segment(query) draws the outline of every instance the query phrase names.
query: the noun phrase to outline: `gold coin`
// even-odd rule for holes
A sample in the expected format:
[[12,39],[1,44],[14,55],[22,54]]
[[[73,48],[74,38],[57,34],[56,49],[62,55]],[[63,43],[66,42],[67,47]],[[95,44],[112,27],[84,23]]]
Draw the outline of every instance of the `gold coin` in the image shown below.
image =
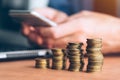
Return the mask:
[[54,62],[51,64],[56,65],[63,65],[63,61],[62,63],[54,63]]
[[63,56],[55,56],[57,57],[53,57],[53,61],[56,61],[63,60]]
[[63,56],[64,55],[63,52],[53,52],[53,56]]
[[103,60],[104,59],[103,54],[99,54],[98,53],[94,54],[89,54],[88,57],[89,60]]
[[101,69],[95,70],[91,69],[87,69],[87,72],[99,72],[103,70]]
[[101,48],[87,48],[86,52],[87,50],[87,54],[88,53],[100,52],[101,52]]
[[68,49],[67,52],[72,53],[80,53],[80,50],[78,49]]
[[36,58],[35,61],[38,62],[46,62],[47,59],[43,58]]
[[103,65],[103,61],[90,61],[92,62],[88,61],[88,65]]
[[87,43],[101,43],[102,41],[102,39],[100,38],[95,38],[93,39],[87,39]]
[[78,63],[72,63],[68,66],[75,66],[73,67],[77,66],[80,66],[82,64]]
[[79,69],[68,69],[69,71],[78,72],[79,72]]
[[61,52],[62,54],[62,49],[58,48],[54,48],[50,50],[52,50],[52,52]]
[[69,60],[70,63],[80,63],[80,60]]
[[88,43],[90,44],[86,47],[89,48],[101,48],[102,46],[102,44],[100,43],[95,44],[97,43]]
[[46,69],[48,67],[44,66],[36,65],[35,68]]
[[102,67],[102,65],[96,66],[97,65],[91,66],[92,65],[87,65],[87,69],[101,69]]
[[52,69],[58,70],[62,70],[64,68],[60,67],[52,67]]

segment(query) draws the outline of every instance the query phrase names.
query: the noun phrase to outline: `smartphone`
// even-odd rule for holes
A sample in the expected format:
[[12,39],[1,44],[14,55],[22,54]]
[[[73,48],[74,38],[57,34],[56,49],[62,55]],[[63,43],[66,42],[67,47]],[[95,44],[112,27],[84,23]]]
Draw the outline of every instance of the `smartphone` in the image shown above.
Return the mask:
[[20,22],[25,22],[30,25],[35,26],[51,26],[52,27],[57,26],[57,24],[44,16],[40,14],[35,11],[27,10],[10,10],[9,15],[14,19],[12,20],[22,23]]

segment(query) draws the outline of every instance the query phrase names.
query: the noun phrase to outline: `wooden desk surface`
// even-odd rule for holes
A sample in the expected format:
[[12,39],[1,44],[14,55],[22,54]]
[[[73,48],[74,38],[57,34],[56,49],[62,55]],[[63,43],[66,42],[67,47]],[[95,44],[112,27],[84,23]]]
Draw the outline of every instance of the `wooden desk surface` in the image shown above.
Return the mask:
[[120,57],[105,57],[103,68],[103,71],[102,72],[94,73],[78,72],[72,72],[60,70],[59,71],[57,70],[48,69],[44,70],[42,69],[38,69],[34,68],[34,60],[27,60],[21,61],[5,62],[0,62],[0,80],[120,80]]

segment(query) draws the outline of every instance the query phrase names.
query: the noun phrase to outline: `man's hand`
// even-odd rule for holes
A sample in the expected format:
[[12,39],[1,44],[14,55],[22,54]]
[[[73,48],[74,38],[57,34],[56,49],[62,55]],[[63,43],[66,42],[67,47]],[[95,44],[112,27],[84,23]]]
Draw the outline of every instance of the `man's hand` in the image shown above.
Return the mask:
[[[103,40],[103,51],[104,53],[113,52],[118,52],[120,51],[119,46],[120,48],[120,38],[117,36],[119,36],[120,28],[120,22],[119,18],[118,18],[104,14],[95,12],[83,11],[79,13],[72,16],[70,16],[69,20],[67,22],[61,23],[56,27],[47,27],[49,28],[43,27],[38,27],[36,28],[34,33],[30,33],[29,38],[30,39],[34,42],[38,44],[39,45],[43,45],[49,47],[47,48],[60,47],[64,48],[68,42],[84,42],[86,46],[86,38],[102,38]],[[33,30],[32,27],[31,30]]]
[[[68,18],[67,14],[64,13],[54,9],[50,8],[40,8],[33,10],[35,11],[42,15],[55,22],[58,24],[65,22],[69,19]],[[35,42],[36,44],[36,41],[40,43],[39,44],[40,46],[43,42],[43,39],[41,35],[37,34],[36,29],[35,27],[30,25],[25,22],[22,22],[22,31],[23,35],[27,37],[29,41]],[[43,26],[38,26],[41,27],[45,27]]]

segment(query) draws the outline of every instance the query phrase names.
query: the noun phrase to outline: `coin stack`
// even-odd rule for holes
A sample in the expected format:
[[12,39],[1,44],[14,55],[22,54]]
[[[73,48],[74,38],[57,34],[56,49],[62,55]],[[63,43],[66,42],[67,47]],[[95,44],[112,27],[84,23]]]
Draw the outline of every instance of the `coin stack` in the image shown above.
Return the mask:
[[50,68],[50,59],[48,57],[47,62],[47,68]]
[[61,70],[63,69],[63,59],[64,55],[62,49],[57,48],[53,48],[55,49],[52,49],[53,56],[52,61],[52,69]]
[[66,49],[63,49],[63,55],[64,53],[63,60],[63,69],[64,71],[67,67],[66,63],[67,65],[67,54]]
[[68,43],[67,50],[68,55],[70,64],[69,67],[68,71],[69,69],[69,71],[73,71],[76,72],[74,71],[78,72],[80,69],[81,64],[80,63],[80,56],[81,56],[79,47],[80,47],[79,43]]
[[43,58],[36,58],[35,61],[35,68],[46,69],[47,67],[47,59]]
[[85,65],[84,60],[84,53],[83,55],[84,50],[82,49],[83,43],[80,43],[79,50],[80,48],[80,55],[81,53],[80,58],[80,62],[81,66],[80,67],[80,71],[83,71],[84,65]]
[[87,72],[98,72],[102,70],[103,60],[104,59],[103,55],[101,51],[102,43],[102,39],[98,39],[100,38],[96,39],[87,39],[87,48],[86,52],[87,50],[88,59]]
[[84,65],[85,65],[84,60],[84,58],[83,49],[80,50],[81,55],[80,58],[80,62],[81,66],[80,67],[80,71],[83,71]]

